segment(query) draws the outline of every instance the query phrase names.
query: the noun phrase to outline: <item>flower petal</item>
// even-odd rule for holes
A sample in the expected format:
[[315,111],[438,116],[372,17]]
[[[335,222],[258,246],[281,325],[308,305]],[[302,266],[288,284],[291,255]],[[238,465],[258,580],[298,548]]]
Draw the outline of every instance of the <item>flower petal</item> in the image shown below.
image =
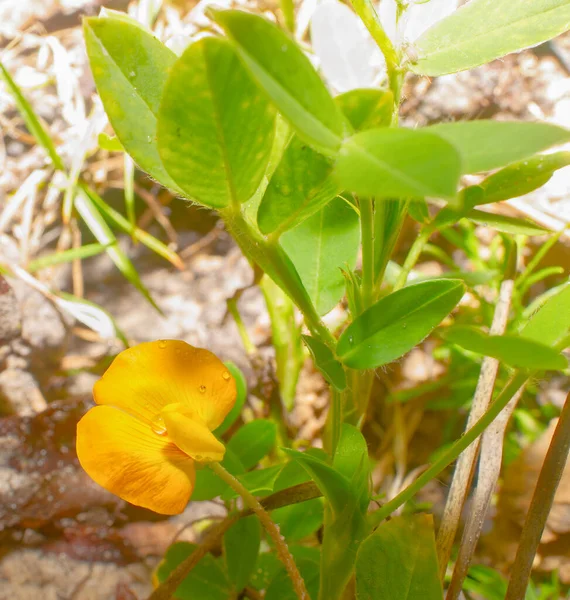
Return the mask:
[[225,453],[225,446],[215,437],[204,423],[175,411],[167,409],[161,413],[163,419],[170,439],[184,452],[197,461],[221,461]]
[[236,394],[235,381],[223,363],[212,353],[204,349],[196,348],[180,340],[163,340],[139,344],[120,353],[93,389],[96,404],[116,406],[150,425],[163,408],[170,404],[184,403],[190,412],[200,418],[210,429],[214,429],[220,424],[235,402]]
[[195,462],[170,441],[168,437],[155,434],[147,424],[117,409],[107,406],[98,406],[89,410],[77,424],[77,453],[80,463],[89,476],[100,485],[130,503],[147,508],[161,514],[177,514],[182,512],[189,501],[195,482]]

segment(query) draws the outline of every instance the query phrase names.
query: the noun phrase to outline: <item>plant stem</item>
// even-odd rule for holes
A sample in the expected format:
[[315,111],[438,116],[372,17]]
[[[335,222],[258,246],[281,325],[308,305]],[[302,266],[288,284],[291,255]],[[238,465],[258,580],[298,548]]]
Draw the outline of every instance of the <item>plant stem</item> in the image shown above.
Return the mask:
[[402,77],[400,70],[400,60],[397,52],[394,46],[382,27],[375,9],[370,0],[351,0],[352,6],[367,28],[376,43],[384,55],[390,88],[394,95],[395,107],[395,113],[397,113],[401,93]]
[[370,307],[374,301],[374,272],[375,266],[374,243],[374,211],[373,200],[367,197],[359,198],[361,227],[362,263],[362,301],[364,310]]
[[284,23],[287,29],[293,34],[295,30],[295,13],[294,0],[280,0],[280,5],[284,20]]
[[416,263],[424,248],[427,243],[431,233],[426,229],[421,229],[417,237],[411,247],[406,257],[405,261],[394,288],[395,291],[405,286],[409,275]]
[[450,447],[438,457],[432,465],[409,486],[371,515],[373,525],[381,522],[414,496],[423,486],[436,477],[460,455],[467,447],[473,443],[494,420],[514,395],[526,382],[532,373],[524,371],[516,371],[486,413]]
[[330,331],[321,320],[297,273],[277,242],[273,243],[266,239],[247,222],[241,213],[230,208],[219,211],[228,229],[240,247],[245,256],[251,261],[255,263],[285,291],[300,310],[311,333],[334,351],[336,340]]
[[568,395],[565,402],[544,461],[533,495],[528,513],[523,528],[519,545],[513,566],[505,600],[524,600],[533,561],[559,484],[564,470],[570,449],[570,395]]
[[[228,515],[225,519],[207,532],[203,540],[190,556],[183,560],[155,590],[147,600],[169,600],[174,594],[182,582],[205,555],[219,546],[223,536],[230,527],[239,520],[251,515],[253,511],[249,508],[240,512]],[[270,511],[323,496],[314,482],[307,482],[277,492],[261,500],[262,505],[266,511]]]
[[246,505],[256,514],[265,530],[272,539],[275,545],[278,557],[284,565],[291,580],[296,594],[299,600],[310,600],[304,581],[298,570],[295,562],[284,539],[281,535],[277,526],[272,520],[259,501],[243,486],[239,480],[230,473],[219,463],[213,462],[208,465],[215,473],[237,493],[242,497]]
[[[440,572],[440,577],[443,581],[465,501],[469,490],[479,449],[479,441],[471,445],[459,456],[453,476],[443,515],[437,537],[437,548]],[[489,357],[485,357],[482,362],[478,381],[466,426],[467,431],[484,414],[490,404],[499,367],[499,360]],[[512,278],[502,282],[490,331],[491,335],[502,335],[505,331],[509,314],[514,285]]]

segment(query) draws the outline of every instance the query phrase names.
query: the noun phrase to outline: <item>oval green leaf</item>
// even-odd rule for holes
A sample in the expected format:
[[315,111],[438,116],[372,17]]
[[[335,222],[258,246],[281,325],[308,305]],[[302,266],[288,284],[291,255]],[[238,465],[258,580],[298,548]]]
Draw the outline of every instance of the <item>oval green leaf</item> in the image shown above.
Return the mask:
[[493,228],[504,233],[526,235],[532,236],[549,234],[551,231],[529,220],[509,216],[490,213],[473,209],[465,215],[466,218],[476,223]]
[[481,65],[512,52],[540,44],[570,29],[570,0],[471,0],[471,1],[429,29],[417,40],[415,50],[419,56],[419,61],[411,68],[418,73],[431,76],[453,73]]
[[392,122],[394,108],[393,93],[389,90],[366,88],[361,88],[348,91],[335,97],[335,101],[341,109],[350,122],[355,131],[359,131],[390,126]]
[[464,295],[465,287],[462,281],[441,279],[414,284],[397,291],[383,298],[359,316],[342,334],[337,345],[337,354],[342,363],[354,369],[372,369],[388,363],[404,355],[420,342],[450,313]]
[[316,152],[295,135],[290,142],[266,189],[257,213],[257,222],[262,233],[283,232],[293,227],[312,215],[334,198],[342,189],[331,176],[333,164],[331,160]]
[[259,521],[256,515],[238,520],[224,535],[223,544],[224,554],[228,576],[233,585],[235,592],[239,593],[247,584],[255,568],[259,551],[261,538],[261,529]]
[[159,112],[158,135],[158,149],[165,167],[181,189],[199,203],[210,207],[219,208],[244,202],[253,196],[266,170],[272,147],[275,129],[275,111],[265,97],[257,88],[242,65],[230,42],[219,38],[206,37],[190,45],[174,65],[166,84]]
[[227,448],[236,455],[246,470],[256,466],[261,459],[269,453],[271,449],[275,446],[277,427],[274,422],[262,419],[258,419],[250,422],[243,426],[235,433],[227,444]]
[[315,338],[304,335],[302,337],[312,356],[315,366],[321,373],[327,382],[331,385],[338,391],[343,391],[347,385],[346,376],[343,367],[335,358],[330,348],[320,341]]
[[340,197],[336,197],[319,211],[294,228],[285,233],[281,238],[281,245],[291,260],[297,271],[304,287],[308,293],[319,315],[324,315],[334,308],[344,294],[345,281],[341,271],[342,266],[353,270],[356,263],[360,238],[359,218],[353,207]]
[[489,335],[478,329],[467,326],[457,326],[445,330],[441,335],[445,339],[475,353],[495,358],[513,367],[527,369],[550,370],[564,370],[568,365],[567,360],[556,350],[546,345],[534,340],[512,335]]
[[496,121],[490,120],[478,120],[474,121],[461,121],[450,123],[443,123],[428,127],[424,131],[433,133],[445,139],[456,148],[462,159],[462,173],[466,174],[486,171],[505,166],[517,161],[522,160],[550,147],[564,143],[570,140],[570,131],[554,125],[538,122]]
[[451,198],[455,196],[461,169],[461,159],[454,146],[430,130],[411,130],[400,128],[383,128],[370,130],[359,133],[344,141],[336,162],[334,173],[343,188],[358,194],[380,198],[426,196]]
[[360,546],[356,561],[356,576],[357,600],[434,600],[442,600],[443,592],[438,575],[438,565],[432,516],[417,514],[396,517],[380,525]]
[[171,68],[177,56],[144,28],[121,19],[105,17],[101,18],[88,18],[84,20],[84,35],[92,72],[100,96],[114,131],[122,145],[140,167],[164,185],[176,191],[181,191],[166,171],[159,156],[156,140],[157,115],[162,92]]
[[259,85],[273,101],[281,113],[307,142],[330,154],[338,150],[345,131],[345,119],[317,73],[304,53],[291,37],[276,25],[257,15],[237,10],[211,11],[214,19],[234,42],[243,62]]

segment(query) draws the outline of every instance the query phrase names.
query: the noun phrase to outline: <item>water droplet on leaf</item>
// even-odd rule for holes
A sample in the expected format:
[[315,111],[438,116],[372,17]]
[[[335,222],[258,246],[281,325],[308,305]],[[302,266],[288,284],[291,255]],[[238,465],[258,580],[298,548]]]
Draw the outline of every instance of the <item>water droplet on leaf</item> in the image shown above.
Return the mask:
[[225,381],[229,381],[231,379],[231,375],[228,371],[224,371],[226,372],[223,372],[222,376]]
[[205,393],[206,391],[206,387],[205,385],[201,385],[199,388],[200,393]]
[[160,340],[158,343],[158,347],[161,349],[165,349],[167,345],[167,342],[164,340]]

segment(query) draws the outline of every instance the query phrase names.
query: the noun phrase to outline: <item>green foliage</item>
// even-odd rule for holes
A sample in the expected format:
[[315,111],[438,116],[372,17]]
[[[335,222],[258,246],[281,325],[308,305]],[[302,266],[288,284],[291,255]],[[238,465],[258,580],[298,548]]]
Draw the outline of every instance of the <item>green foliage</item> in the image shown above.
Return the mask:
[[236,455],[246,470],[258,464],[259,461],[271,451],[275,444],[276,436],[276,424],[268,420],[259,419],[244,425],[235,433],[227,444],[227,448]]
[[290,36],[273,24],[259,16],[240,11],[230,10],[226,11],[212,11],[215,20],[224,30],[236,45],[241,59],[259,85],[271,99],[279,111],[305,140],[316,148],[327,153],[335,152],[339,147],[346,128],[346,123],[341,112],[308,59]]
[[434,600],[442,600],[443,592],[438,575],[438,567],[432,516],[418,514],[409,516],[400,516],[380,525],[362,544],[359,550],[356,563],[357,600]]
[[553,146],[567,142],[570,138],[570,132],[562,128],[552,125],[538,122],[534,123],[528,122],[480,120],[438,124],[430,127],[425,131],[440,136],[454,146],[461,156],[461,173],[475,173],[492,170],[532,156],[536,153]]
[[303,340],[311,353],[316,367],[321,373],[328,383],[333,386],[336,390],[341,392],[345,389],[347,384],[345,373],[340,362],[336,360],[330,348],[317,339],[304,335]]
[[239,520],[226,532],[223,542],[224,555],[228,576],[236,592],[241,591],[248,583],[255,567],[260,548],[261,534],[261,528],[258,519],[254,516],[250,516]]
[[206,37],[190,45],[176,63],[166,83],[162,102],[160,106],[157,132],[159,153],[165,167],[175,182],[188,196],[209,207],[221,208],[232,204],[239,204],[247,200],[254,194],[265,172],[272,148],[275,125],[275,112],[264,96],[258,90],[239,60],[231,44],[225,39]]
[[374,368],[390,362],[402,356],[423,340],[453,309],[462,297],[465,290],[464,284],[460,281],[440,279],[415,284],[393,293],[380,300],[351,323],[340,337],[337,348],[337,354],[342,363],[353,368],[363,369]]
[[302,283],[313,303],[319,315],[324,315],[334,308],[344,293],[344,278],[341,271],[342,267],[353,269],[355,265],[360,241],[359,218],[353,207],[338,196],[309,218],[284,234],[281,239],[281,245],[289,256],[299,275]]
[[352,90],[335,97],[335,100],[351,124],[355,131],[364,131],[364,130],[390,126],[392,122],[394,98],[393,93],[389,90],[385,90],[368,88],[366,89],[358,89]]
[[564,32],[570,27],[570,2],[562,0],[473,0],[431,28],[415,42],[419,59],[417,64],[413,66],[414,70],[425,75],[435,76],[464,70],[483,64],[512,52],[539,44]]
[[422,196],[426,195],[452,199],[455,195],[461,167],[461,160],[455,148],[442,137],[427,130],[413,130],[384,128],[370,130],[356,134],[344,141],[335,166],[335,175],[344,188],[357,194],[386,198],[393,197]]
[[509,335],[489,335],[476,328],[461,326],[446,329],[442,334],[445,339],[473,352],[495,358],[508,365],[519,368],[564,370],[568,365],[567,360],[557,351],[542,343],[519,336]]
[[136,24],[112,16],[101,18],[89,18],[84,20],[84,34],[92,72],[100,96],[112,126],[122,145],[140,167],[166,186],[179,192],[177,186],[164,168],[157,147],[157,122],[160,100],[170,70],[177,57],[148,31]]
[[[175,598],[179,600],[228,600],[233,594],[233,587],[229,578],[224,558],[214,558],[211,554],[207,554],[196,566],[178,587],[175,593]],[[170,546],[155,572],[156,583],[162,583],[170,573],[174,569],[195,550],[196,545],[185,542],[179,542]]]
[[235,381],[237,391],[236,400],[234,405],[221,424],[215,431],[215,434],[220,437],[234,424],[241,414],[243,408],[247,397],[247,382],[244,375],[237,365],[230,361],[224,363],[228,369]]

